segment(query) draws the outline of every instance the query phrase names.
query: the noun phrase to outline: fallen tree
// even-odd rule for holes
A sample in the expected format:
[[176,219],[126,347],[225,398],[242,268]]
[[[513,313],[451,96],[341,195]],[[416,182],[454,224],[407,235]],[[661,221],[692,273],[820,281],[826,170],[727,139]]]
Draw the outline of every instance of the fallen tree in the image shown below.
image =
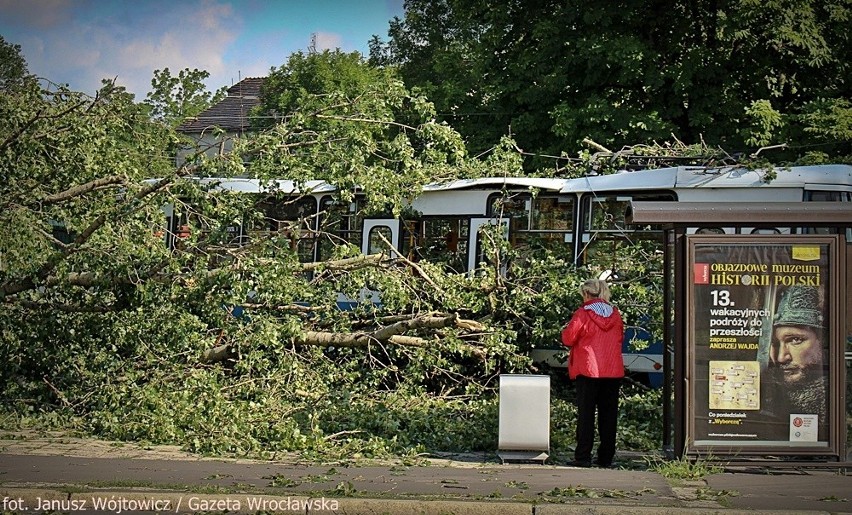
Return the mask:
[[[429,315],[412,317],[406,320],[400,320],[390,325],[378,328],[370,332],[349,333],[314,331],[306,331],[292,340],[297,345],[328,347],[341,347],[360,348],[364,349],[376,344],[389,344],[425,348],[439,345],[439,340],[404,335],[405,332],[421,329],[440,329],[451,327],[469,330],[482,331],[486,328],[476,321],[460,319],[456,314],[444,316]],[[202,352],[201,363],[212,363],[221,361],[234,354],[234,347],[229,344],[223,344]],[[483,349],[471,346],[469,352],[484,359],[485,353]]]
[[[302,234],[300,221],[252,234],[249,242],[231,246],[227,228],[237,223],[260,226],[266,217],[256,197],[208,188],[197,177],[251,177],[260,181],[321,179],[338,185],[338,202],[349,202],[356,184],[367,192],[361,215],[398,211],[425,183],[436,179],[518,173],[520,158],[510,146],[496,150],[484,160],[469,158],[457,133],[436,121],[428,101],[411,94],[390,74],[379,73],[356,91],[329,95],[306,91],[296,112],[252,137],[233,140],[234,153],[206,155],[201,147],[192,161],[175,170],[172,158],[181,138],[168,127],[152,122],[126,92],[108,83],[95,99],[65,90],[44,91],[35,83],[0,96],[0,168],[7,178],[0,187],[0,218],[6,234],[0,241],[0,298],[2,415],[21,424],[30,422],[74,428],[108,438],[179,444],[198,452],[262,455],[288,450],[346,457],[421,452],[425,449],[482,450],[494,447],[498,375],[531,370],[525,351],[532,341],[550,341],[577,301],[576,286],[583,275],[558,259],[533,263],[505,276],[498,261],[470,275],[453,274],[427,261],[416,262],[389,253],[364,256],[350,244],[335,244],[324,262],[302,263],[292,235]],[[188,230],[166,235],[168,210],[184,218]],[[338,293],[357,300],[349,309],[339,309]],[[321,226],[310,237],[333,240],[334,233]],[[381,302],[358,298],[366,290],[380,292]],[[571,406],[564,400],[561,420],[571,421]]]

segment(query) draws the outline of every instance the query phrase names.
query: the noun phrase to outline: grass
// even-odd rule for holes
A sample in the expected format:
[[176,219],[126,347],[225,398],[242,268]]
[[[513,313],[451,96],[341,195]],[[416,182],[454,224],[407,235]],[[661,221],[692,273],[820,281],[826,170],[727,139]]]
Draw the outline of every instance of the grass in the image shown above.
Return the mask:
[[668,479],[692,481],[701,480],[707,476],[720,473],[724,471],[724,466],[712,463],[712,460],[690,459],[686,456],[673,460],[663,460],[656,457],[649,460],[648,465],[648,470],[656,472]]

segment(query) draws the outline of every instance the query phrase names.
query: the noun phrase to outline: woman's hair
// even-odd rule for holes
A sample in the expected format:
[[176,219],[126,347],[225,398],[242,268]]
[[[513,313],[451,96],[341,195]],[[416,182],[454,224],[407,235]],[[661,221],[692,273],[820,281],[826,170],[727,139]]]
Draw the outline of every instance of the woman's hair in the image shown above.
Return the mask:
[[586,281],[580,286],[580,293],[586,295],[592,298],[599,298],[609,302],[610,300],[610,291],[607,284],[604,280],[596,279],[591,279]]

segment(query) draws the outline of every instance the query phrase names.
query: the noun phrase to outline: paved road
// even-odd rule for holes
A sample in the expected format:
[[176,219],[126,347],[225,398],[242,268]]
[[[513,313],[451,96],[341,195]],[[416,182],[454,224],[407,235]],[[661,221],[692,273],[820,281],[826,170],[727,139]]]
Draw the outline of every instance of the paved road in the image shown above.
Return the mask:
[[149,448],[91,440],[30,435],[21,439],[0,439],[0,512],[36,513],[42,511],[77,513],[100,508],[99,513],[224,511],[249,513],[267,511],[311,513],[456,513],[461,514],[514,513],[534,515],[569,513],[731,513],[759,510],[774,513],[852,513],[852,478],[847,471],[824,469],[791,470],[739,469],[711,475],[698,482],[671,482],[657,473],[644,470],[584,469],[550,465],[494,463],[480,456],[433,460],[424,466],[390,464],[350,467],[299,464],[293,457],[272,461],[202,459],[167,447]]

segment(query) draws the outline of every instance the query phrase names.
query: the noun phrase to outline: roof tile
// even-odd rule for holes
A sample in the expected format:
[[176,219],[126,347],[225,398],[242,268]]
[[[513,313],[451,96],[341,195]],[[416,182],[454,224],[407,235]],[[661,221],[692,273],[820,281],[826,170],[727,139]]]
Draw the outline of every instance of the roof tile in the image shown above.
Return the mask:
[[258,77],[244,79],[227,89],[227,96],[221,101],[207,109],[195,117],[187,120],[178,127],[178,131],[186,133],[200,133],[215,127],[219,127],[227,131],[245,131],[250,127],[249,112],[260,103],[260,91],[265,78]]

